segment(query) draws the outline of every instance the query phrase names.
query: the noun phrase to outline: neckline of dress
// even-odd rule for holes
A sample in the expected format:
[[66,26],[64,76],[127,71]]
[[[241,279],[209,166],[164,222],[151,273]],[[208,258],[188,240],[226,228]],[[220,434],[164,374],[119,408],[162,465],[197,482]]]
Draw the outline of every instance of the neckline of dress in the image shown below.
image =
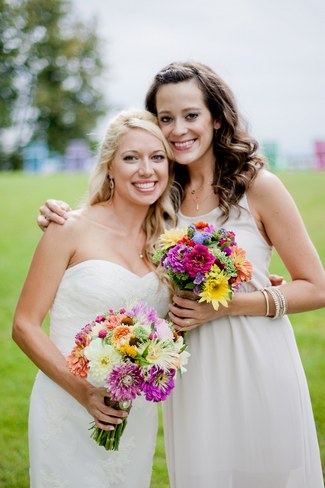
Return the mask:
[[107,263],[110,265],[116,266],[120,268],[126,272],[140,279],[144,278],[152,274],[155,274],[154,271],[150,271],[142,275],[135,273],[124,266],[116,262],[104,259],[87,259],[85,260],[80,262],[66,269],[65,273],[66,273],[84,265],[91,263],[97,262],[98,263]]
[[220,212],[220,208],[218,207],[216,207],[214,208],[208,212],[207,213],[194,216],[190,216],[183,214],[181,210],[178,210],[178,215],[183,218],[186,219],[193,221],[196,220],[201,220],[206,217],[209,216],[214,213]]

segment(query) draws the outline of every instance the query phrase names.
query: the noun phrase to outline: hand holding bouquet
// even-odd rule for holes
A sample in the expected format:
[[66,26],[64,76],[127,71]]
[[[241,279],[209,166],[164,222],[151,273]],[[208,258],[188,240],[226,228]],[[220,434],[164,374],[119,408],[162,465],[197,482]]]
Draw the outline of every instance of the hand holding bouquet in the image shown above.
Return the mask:
[[[107,313],[96,317],[94,321],[84,326],[75,338],[75,346],[67,359],[68,367],[73,374],[85,378],[94,386],[107,388],[107,404],[115,408],[130,409],[132,400],[143,394],[148,401],[158,402],[166,399],[174,387],[174,377],[177,370],[184,372],[189,354],[186,350],[183,338],[174,331],[172,324],[158,317],[156,311],[143,303],[139,303],[128,310],[124,309],[117,311],[111,310]],[[118,450],[119,442],[126,425],[127,418],[112,431],[105,431],[93,425],[91,437],[108,450]]]
[[233,292],[239,287],[242,282],[249,281],[252,276],[252,264],[246,260],[245,251],[237,246],[234,232],[221,228],[217,230],[212,225],[202,222],[198,222],[182,229],[170,229],[160,236],[160,246],[153,259],[167,270],[168,275],[178,289],[191,291],[199,298],[199,302],[205,301],[212,304],[217,311],[220,303],[228,308],[228,301],[232,299]]

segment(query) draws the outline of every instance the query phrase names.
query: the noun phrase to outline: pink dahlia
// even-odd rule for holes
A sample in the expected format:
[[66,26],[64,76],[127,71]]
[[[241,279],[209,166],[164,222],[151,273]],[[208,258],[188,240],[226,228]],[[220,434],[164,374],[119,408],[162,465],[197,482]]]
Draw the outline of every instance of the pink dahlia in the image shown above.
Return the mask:
[[135,399],[139,395],[141,394],[141,388],[143,381],[143,377],[140,368],[136,364],[129,362],[120,365],[114,366],[108,377],[106,384],[112,399],[118,401],[126,401]]
[[197,244],[190,253],[186,254],[184,261],[184,265],[185,271],[187,271],[190,277],[193,278],[199,273],[204,274],[210,270],[215,261],[215,257],[211,254],[206,246],[199,244]]

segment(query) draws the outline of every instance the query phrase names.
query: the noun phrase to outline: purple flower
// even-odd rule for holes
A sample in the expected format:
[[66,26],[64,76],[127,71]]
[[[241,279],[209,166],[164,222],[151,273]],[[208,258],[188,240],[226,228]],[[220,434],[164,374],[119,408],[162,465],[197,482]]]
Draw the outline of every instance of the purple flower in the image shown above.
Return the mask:
[[212,236],[212,234],[204,231],[202,232],[195,231],[191,239],[196,244],[203,244],[203,242],[211,238]]
[[205,275],[199,271],[196,275],[194,280],[193,281],[195,285],[199,285],[203,282],[206,281]]
[[232,254],[232,250],[228,247],[224,247],[222,250],[227,256],[228,254],[228,256]]
[[164,265],[168,270],[168,268],[172,268],[173,272],[177,273],[178,272],[185,272],[184,264],[184,260],[189,251],[187,247],[182,244],[177,244],[174,248],[170,249],[167,255],[167,259],[164,264]]
[[141,387],[143,382],[143,378],[141,370],[136,364],[129,362],[113,367],[108,377],[106,384],[112,399],[118,401],[126,401],[135,399],[137,396],[141,394]]
[[193,293],[197,295],[199,295],[201,290],[199,285],[196,285],[193,290]]
[[87,324],[75,335],[75,339],[82,342],[84,336],[88,335],[91,331],[94,326],[96,325],[98,325],[94,322]]
[[210,253],[207,247],[199,244],[194,246],[193,250],[186,255],[184,261],[184,265],[185,271],[187,271],[190,277],[194,278],[197,274],[199,272],[203,274],[209,271],[211,267],[215,261],[215,257]]
[[127,311],[126,314],[132,318],[143,324],[151,324],[158,320],[159,318],[155,309],[154,308],[150,308],[146,303],[140,302],[133,306],[131,310]]
[[170,370],[166,371],[154,365],[149,371],[142,385],[142,391],[144,392],[146,400],[151,401],[158,402],[166,399],[169,394],[174,387],[174,382],[175,370]]

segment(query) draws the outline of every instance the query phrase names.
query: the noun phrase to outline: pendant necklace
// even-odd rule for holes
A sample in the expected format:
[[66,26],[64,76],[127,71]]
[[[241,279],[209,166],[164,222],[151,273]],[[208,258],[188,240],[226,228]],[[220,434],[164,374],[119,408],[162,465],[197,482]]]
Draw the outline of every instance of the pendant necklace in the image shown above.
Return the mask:
[[196,193],[200,188],[197,190],[191,190],[190,193],[191,197],[195,204],[195,208],[196,212],[199,212],[200,206],[201,205],[212,195],[213,191],[213,189],[208,192],[204,199],[199,202],[198,198],[196,195]]

